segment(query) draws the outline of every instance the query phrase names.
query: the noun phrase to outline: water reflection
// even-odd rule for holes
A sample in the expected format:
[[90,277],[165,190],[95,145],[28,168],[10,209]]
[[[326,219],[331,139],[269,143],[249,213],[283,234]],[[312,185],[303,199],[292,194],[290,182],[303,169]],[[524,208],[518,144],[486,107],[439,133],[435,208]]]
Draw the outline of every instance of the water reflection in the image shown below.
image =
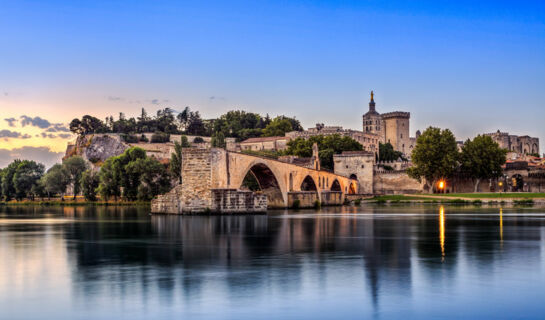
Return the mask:
[[[540,209],[507,209],[491,207],[397,206],[378,206],[361,208],[326,208],[318,212],[308,210],[273,212],[269,215],[247,216],[150,216],[145,208],[121,207],[102,208],[82,207],[48,208],[0,208],[0,318],[58,317],[71,318],[82,313],[87,318],[168,318],[179,315],[195,318],[252,318],[259,314],[266,318],[319,318],[369,316],[381,318],[444,318],[467,315],[509,317],[522,305],[528,318],[543,310],[537,299],[545,293],[541,254],[544,250],[545,217]],[[32,300],[40,307],[33,311],[23,306]],[[476,306],[473,301],[484,295],[489,298]],[[521,294],[514,298],[510,293],[514,287]]]

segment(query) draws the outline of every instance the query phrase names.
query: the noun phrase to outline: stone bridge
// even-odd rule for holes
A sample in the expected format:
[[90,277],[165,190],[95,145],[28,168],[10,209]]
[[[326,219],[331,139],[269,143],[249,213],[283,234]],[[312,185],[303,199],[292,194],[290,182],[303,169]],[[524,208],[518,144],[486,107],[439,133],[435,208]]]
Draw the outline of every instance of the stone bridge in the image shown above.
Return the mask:
[[[234,152],[230,152],[216,148],[208,149],[184,148],[182,152],[182,184],[174,188],[171,192],[156,199],[152,203],[152,212],[161,213],[173,213],[218,212],[223,213],[261,211],[271,208],[283,208],[292,206],[297,199],[301,207],[313,206],[317,200],[324,205],[342,204],[346,194],[353,194],[358,193],[358,185],[357,180],[325,171],[308,168],[272,159]],[[245,178],[248,174],[253,175],[259,184],[260,191],[254,192],[241,190]]]

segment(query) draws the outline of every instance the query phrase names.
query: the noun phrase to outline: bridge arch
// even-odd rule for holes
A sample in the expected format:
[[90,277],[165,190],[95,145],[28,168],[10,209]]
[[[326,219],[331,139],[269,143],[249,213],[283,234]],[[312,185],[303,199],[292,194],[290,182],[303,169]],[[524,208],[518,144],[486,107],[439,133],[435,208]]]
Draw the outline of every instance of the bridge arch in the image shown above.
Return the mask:
[[310,175],[307,175],[303,180],[300,187],[301,191],[313,191],[317,192],[318,190],[318,189],[314,180]]
[[[238,188],[243,189],[245,188],[244,184],[248,178],[252,179],[252,176],[257,181],[258,189],[266,195],[268,200],[268,207],[275,208],[285,207],[287,202],[286,196],[281,184],[280,176],[272,168],[262,161],[253,161],[245,170],[241,171],[242,175],[239,179],[241,182]],[[247,189],[253,189],[245,187]]]
[[338,179],[335,179],[332,184],[330,190],[333,191],[341,191],[342,193],[342,188],[340,182],[339,183]]

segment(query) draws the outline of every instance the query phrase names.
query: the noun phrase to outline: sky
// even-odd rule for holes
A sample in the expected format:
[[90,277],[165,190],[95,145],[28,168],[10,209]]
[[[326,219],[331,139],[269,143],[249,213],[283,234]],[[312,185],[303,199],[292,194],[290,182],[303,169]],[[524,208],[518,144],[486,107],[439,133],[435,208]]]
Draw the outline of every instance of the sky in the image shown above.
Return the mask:
[[0,0],[0,168],[16,157],[34,159],[50,165],[59,160],[72,137],[65,127],[73,118],[89,114],[101,118],[123,112],[128,116],[137,116],[143,106],[150,113],[167,106],[179,111],[186,106],[201,112],[204,118],[212,118],[235,108],[263,114],[296,116],[306,128],[321,123],[362,130],[361,117],[368,109],[369,92],[374,89],[378,112],[399,110],[411,112],[411,133],[432,126],[451,129],[460,140],[500,129],[512,134],[536,136],[541,139],[541,151],[545,149],[545,1],[540,1],[241,1],[50,1]]

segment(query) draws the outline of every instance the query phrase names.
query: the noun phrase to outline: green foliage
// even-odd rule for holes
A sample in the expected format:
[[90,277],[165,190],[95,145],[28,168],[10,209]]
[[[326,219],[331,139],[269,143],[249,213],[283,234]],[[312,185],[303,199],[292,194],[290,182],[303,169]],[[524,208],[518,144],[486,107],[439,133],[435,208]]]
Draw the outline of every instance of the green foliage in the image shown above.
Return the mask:
[[151,140],[151,142],[154,143],[164,143],[169,141],[170,139],[170,134],[165,133],[161,132],[156,132],[152,135]]
[[121,195],[127,200],[132,201],[137,199],[142,200],[149,200],[158,194],[166,192],[170,190],[170,176],[166,168],[154,158],[148,157],[142,148],[134,147],[127,150],[121,155],[107,159],[101,169],[99,176],[100,181],[98,189],[99,193],[106,199],[113,197],[117,198]]
[[398,159],[407,160],[403,157],[403,153],[399,151],[395,151],[392,145],[389,142],[384,144],[380,143],[379,144],[379,161],[397,161]]
[[182,183],[182,177],[181,173],[182,167],[182,150],[184,139],[182,138],[184,138],[188,145],[187,138],[188,137],[182,136],[181,143],[180,143],[176,141],[174,147],[174,151],[171,155],[169,166],[170,172],[174,178],[179,182],[177,183]]
[[97,201],[97,191],[99,186],[100,180],[98,174],[92,170],[86,170],[82,175],[81,181],[81,185],[85,199],[89,201]]
[[357,198],[359,199],[354,200],[354,205],[356,206],[360,206],[361,204],[362,199],[361,198]]
[[73,196],[75,200],[76,195],[80,193],[81,187],[81,179],[83,172],[87,170],[88,168],[87,164],[83,158],[79,156],[73,156],[63,161],[63,165],[70,178],[70,182],[73,187]]
[[333,168],[333,155],[342,153],[344,151],[358,151],[363,150],[363,146],[350,137],[335,134],[333,135],[323,135],[313,136],[308,139],[298,138],[289,141],[287,145],[288,147],[284,154],[293,155],[300,157],[312,157],[312,144],[318,143],[320,161],[322,168],[332,170]]
[[61,195],[61,198],[65,194],[67,187],[70,183],[71,179],[69,174],[64,166],[60,164],[56,164],[48,170],[46,174],[42,177],[41,182],[44,188],[45,193],[50,197],[52,195]]
[[259,134],[255,136],[261,136],[261,131],[268,125],[267,121],[258,114],[254,113],[239,110],[235,111],[230,111],[213,121],[213,132],[217,135],[221,133],[225,137],[234,137],[239,141],[248,138],[248,131],[243,131],[246,129],[254,130],[258,129]]
[[243,180],[243,181],[241,186],[248,190],[253,191],[257,191],[261,190],[261,188],[258,181],[253,173],[249,172],[248,172]]
[[420,180],[424,178],[430,189],[438,179],[451,177],[457,168],[459,155],[455,138],[451,131],[447,129],[442,130],[438,128],[428,127],[418,139],[415,147],[412,153],[412,158],[413,166],[406,172],[413,178]]
[[292,208],[295,209],[299,209],[300,207],[300,201],[299,199],[295,199],[292,204]]
[[199,136],[195,138],[194,137],[193,143],[203,143],[205,142],[203,138]]
[[282,154],[277,151],[271,150],[242,150],[241,153],[252,155],[256,156],[269,158],[276,159]]
[[129,143],[137,143],[139,140],[137,136],[133,134],[121,134],[121,137],[124,142]]
[[143,133],[139,138],[138,140],[141,142],[145,142],[145,143],[149,142],[149,140]]
[[34,198],[37,187],[38,182],[44,173],[44,165],[35,162],[30,160],[23,160],[18,164],[13,177],[13,186],[15,190],[15,197],[18,201],[29,196],[32,200]]
[[478,189],[478,186],[481,180],[499,177],[502,175],[502,166],[506,161],[506,156],[507,150],[501,149],[497,143],[489,136],[483,135],[479,135],[472,140],[467,140],[462,148],[461,156],[460,156],[462,172],[475,180],[475,193]]
[[211,142],[212,147],[219,148],[225,148],[226,144],[224,135],[221,131],[217,133],[212,137]]
[[274,118],[264,129],[263,132],[263,136],[284,136],[286,132],[294,131],[294,129],[292,125],[292,120],[291,122],[289,118],[282,116]]
[[16,192],[15,187],[13,182],[13,178],[18,167],[22,160],[17,159],[12,162],[5,168],[2,171],[2,196],[6,202],[16,197]]
[[317,209],[321,208],[321,202],[319,200],[315,200],[314,203],[314,208]]
[[[187,148],[191,147],[191,145],[188,140],[187,136],[183,135],[181,137],[181,147],[183,148]],[[197,138],[200,138],[202,141],[202,138],[201,137],[198,137],[194,139],[197,140]]]

